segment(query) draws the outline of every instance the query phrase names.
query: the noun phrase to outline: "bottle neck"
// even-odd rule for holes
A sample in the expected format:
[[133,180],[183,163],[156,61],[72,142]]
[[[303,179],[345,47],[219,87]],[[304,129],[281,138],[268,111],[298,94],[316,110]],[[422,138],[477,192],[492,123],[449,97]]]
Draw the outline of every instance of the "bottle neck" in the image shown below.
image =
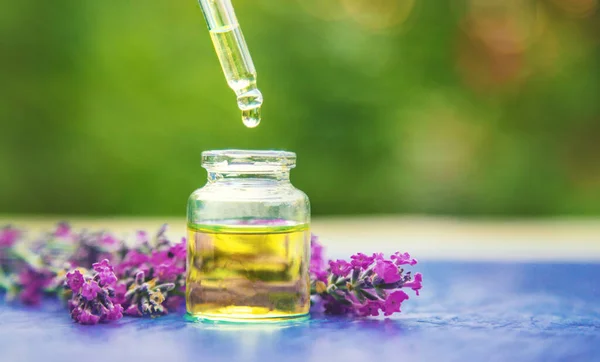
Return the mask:
[[290,174],[289,170],[284,170],[269,172],[246,172],[225,171],[221,170],[217,171],[213,170],[207,170],[207,178],[209,183],[222,182],[233,182],[237,181],[247,183],[275,182],[280,183],[290,183]]

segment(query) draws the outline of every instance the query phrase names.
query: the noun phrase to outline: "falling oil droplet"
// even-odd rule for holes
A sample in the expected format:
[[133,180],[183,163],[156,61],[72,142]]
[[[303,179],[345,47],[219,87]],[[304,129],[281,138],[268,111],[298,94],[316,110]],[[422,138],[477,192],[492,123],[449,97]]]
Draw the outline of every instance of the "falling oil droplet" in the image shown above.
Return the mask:
[[249,128],[253,128],[259,125],[261,118],[261,106],[263,102],[263,98],[261,92],[256,88],[241,94],[237,97],[238,108],[242,111],[242,119],[245,126]]
[[249,128],[254,128],[259,125],[260,121],[260,107],[259,107],[248,110],[246,110],[242,111],[242,119],[245,126]]

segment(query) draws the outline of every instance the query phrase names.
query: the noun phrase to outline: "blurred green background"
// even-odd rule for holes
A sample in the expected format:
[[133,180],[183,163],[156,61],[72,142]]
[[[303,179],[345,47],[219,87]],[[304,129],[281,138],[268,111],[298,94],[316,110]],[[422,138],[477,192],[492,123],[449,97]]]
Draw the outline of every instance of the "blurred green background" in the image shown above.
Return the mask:
[[600,17],[597,0],[252,0],[233,1],[258,72],[258,83],[265,97],[263,124],[254,130],[243,127],[233,92],[227,87],[196,1],[155,0],[53,1],[21,0],[3,3],[0,22],[0,214],[183,215],[188,194],[204,183],[205,173],[200,164],[200,151],[220,148],[285,149],[298,153],[298,166],[292,173],[292,182],[310,196],[315,214],[419,213],[461,215],[600,215]]

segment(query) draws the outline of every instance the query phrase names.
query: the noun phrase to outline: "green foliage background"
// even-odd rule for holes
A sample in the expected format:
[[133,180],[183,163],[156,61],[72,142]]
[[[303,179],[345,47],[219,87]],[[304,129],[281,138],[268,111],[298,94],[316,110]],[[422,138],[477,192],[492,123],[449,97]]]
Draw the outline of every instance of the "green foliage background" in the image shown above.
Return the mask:
[[574,13],[559,0],[528,1],[507,16],[500,7],[479,11],[466,0],[363,1],[359,0],[276,0],[234,1],[237,14],[254,59],[265,100],[263,123],[256,129],[243,128],[232,91],[227,88],[197,4],[193,1],[152,0],[52,1],[19,0],[3,4],[0,19],[0,214],[182,215],[188,194],[204,183],[205,175],[199,163],[202,150],[228,148],[285,149],[297,152],[298,164],[292,175],[293,183],[311,197],[314,214],[417,213],[465,215],[509,215],[600,214],[600,16],[595,8],[584,14]]

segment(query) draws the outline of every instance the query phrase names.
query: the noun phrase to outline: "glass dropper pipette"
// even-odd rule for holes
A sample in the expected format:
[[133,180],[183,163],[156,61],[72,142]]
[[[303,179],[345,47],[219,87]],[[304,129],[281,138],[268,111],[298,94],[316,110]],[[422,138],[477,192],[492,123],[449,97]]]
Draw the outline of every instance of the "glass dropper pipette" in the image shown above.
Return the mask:
[[261,106],[263,102],[263,97],[256,84],[257,74],[246,43],[239,25],[230,0],[199,0],[200,6],[205,17],[211,38],[229,87],[234,91],[237,97],[238,108],[242,111],[242,121],[248,127],[253,128],[259,124],[261,116]]

